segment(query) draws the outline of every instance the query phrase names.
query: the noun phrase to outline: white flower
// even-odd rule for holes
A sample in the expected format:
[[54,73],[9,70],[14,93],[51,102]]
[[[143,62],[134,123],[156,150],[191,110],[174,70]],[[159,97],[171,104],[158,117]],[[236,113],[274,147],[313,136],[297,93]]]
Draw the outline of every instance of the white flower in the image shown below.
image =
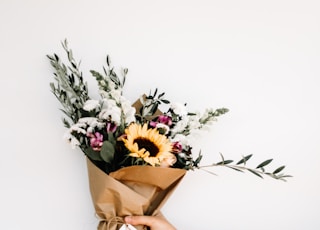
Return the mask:
[[105,110],[112,109],[113,107],[117,107],[116,101],[112,99],[106,98],[103,99],[102,109],[107,109]]
[[79,146],[80,146],[80,142],[74,137],[70,140],[70,142],[72,149],[74,149]]
[[174,135],[176,136],[170,140],[173,142],[179,142],[183,145],[181,146],[188,146],[190,145],[190,141],[189,140],[186,136],[181,134],[176,134],[178,135]]
[[110,116],[112,121],[115,122],[116,125],[120,125],[121,121],[121,109],[118,107],[113,107],[113,109],[109,111]]
[[71,144],[72,149],[74,149],[78,146],[80,146],[80,142],[72,135],[71,134],[68,130],[64,135],[63,138],[64,139],[70,144]]
[[120,124],[121,116],[121,109],[117,106],[116,101],[112,99],[104,98],[103,100],[102,109],[98,116],[100,118],[98,119],[106,120],[110,120],[110,119],[118,125]]
[[188,126],[188,121],[187,119],[183,119],[179,121],[175,124],[174,128],[171,129],[173,130],[171,130],[173,134],[178,133],[185,131],[187,126]]
[[136,110],[132,107],[127,107],[124,111],[125,119],[125,123],[128,124],[129,124],[136,121],[135,114],[136,114]]
[[93,133],[94,129],[93,127],[88,127],[87,129],[87,133]]
[[93,127],[97,127],[99,124],[97,123],[99,123],[97,119],[98,118],[92,117],[82,117],[84,118],[80,118],[77,123],[76,125],[83,127],[89,126]]
[[173,111],[174,113],[178,115],[183,116],[187,115],[187,113],[188,113],[185,105],[180,103],[172,103],[170,106],[170,107]]
[[196,129],[200,129],[201,127],[200,118],[200,114],[198,113],[194,114],[196,115],[188,116],[188,126],[190,130]]
[[109,93],[103,90],[99,90],[99,92],[102,98],[109,98]]
[[121,102],[121,98],[122,98],[121,94],[121,90],[114,90],[116,89],[112,90],[109,92],[110,97],[116,101],[117,103]]
[[99,118],[103,120],[110,120],[114,122],[118,125],[120,124],[121,120],[121,109],[119,107],[113,106],[115,107],[110,107],[107,109],[103,109],[99,114]]
[[136,111],[134,107],[133,108],[131,104],[125,97],[121,96],[120,101],[122,108],[125,119],[125,123],[127,124],[131,124],[130,123],[135,121],[135,115]]
[[78,123],[73,125],[70,127],[70,133],[75,132],[85,134],[87,133],[86,129],[85,129],[82,127],[81,126],[87,127],[85,126],[87,125],[79,124]]
[[95,109],[98,109],[100,106],[100,102],[96,100],[87,100],[84,104],[83,109],[87,111],[91,111]]
[[92,132],[93,129],[97,127],[99,129],[103,128],[105,127],[105,123],[99,121],[97,118],[93,117],[85,117],[79,119],[78,122],[70,127],[70,133],[75,132],[85,134],[88,132]]

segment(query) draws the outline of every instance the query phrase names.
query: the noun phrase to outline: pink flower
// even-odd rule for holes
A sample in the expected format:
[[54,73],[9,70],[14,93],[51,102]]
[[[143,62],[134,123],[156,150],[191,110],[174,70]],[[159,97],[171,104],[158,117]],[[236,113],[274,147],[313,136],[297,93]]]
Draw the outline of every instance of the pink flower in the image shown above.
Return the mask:
[[150,121],[149,125],[154,128],[155,127],[158,125],[156,124],[160,124],[158,123],[166,125],[170,127],[172,124],[172,118],[170,116],[164,115],[159,115],[155,121]]
[[159,121],[157,122],[170,126],[172,125],[172,118],[170,116],[164,115],[159,115],[157,120]]
[[174,142],[172,148],[172,152],[175,153],[180,153],[182,150],[182,144],[179,142]]
[[117,125],[113,122],[107,122],[106,126],[106,130],[109,134],[110,132],[113,133],[116,131],[117,127]]
[[93,133],[95,134],[91,133],[88,133],[87,135],[90,139],[90,145],[94,151],[100,151],[103,144],[103,135],[98,132]]

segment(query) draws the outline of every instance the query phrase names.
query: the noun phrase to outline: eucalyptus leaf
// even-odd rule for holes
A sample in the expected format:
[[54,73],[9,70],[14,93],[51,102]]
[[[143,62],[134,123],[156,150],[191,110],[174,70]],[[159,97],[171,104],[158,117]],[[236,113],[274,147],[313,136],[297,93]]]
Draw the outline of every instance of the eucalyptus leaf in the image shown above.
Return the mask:
[[110,59],[109,55],[107,55],[106,60],[107,65],[110,66]]
[[247,169],[248,171],[261,178],[263,178],[259,173],[251,169]]
[[261,168],[267,165],[272,162],[273,159],[270,159],[266,160],[258,165],[256,168]]
[[244,157],[239,161],[235,164],[237,165],[242,164],[245,164],[247,160],[248,161],[252,156],[252,154],[248,155]]
[[157,95],[158,89],[156,88],[153,95],[153,98]]
[[243,170],[240,170],[242,169],[235,167],[237,166],[224,165],[227,167],[234,170],[239,172],[243,172]]
[[233,160],[223,160],[225,161],[221,161],[215,164],[219,165],[224,165],[229,164],[233,162]]
[[55,60],[58,61],[59,61],[59,59],[58,55],[54,53]]
[[108,132],[107,134],[108,140],[114,147],[116,144],[116,138],[115,138],[113,133],[112,132]]
[[100,152],[101,158],[106,162],[111,164],[114,157],[115,150],[114,147],[111,142],[107,141],[104,141]]
[[170,101],[165,99],[161,99],[161,102],[165,104],[169,104],[170,102]]
[[85,149],[84,150],[85,155],[87,155],[89,159],[90,158],[92,160],[99,161],[103,161],[103,160],[100,155],[98,151],[94,151],[91,147],[89,147]]
[[280,167],[275,170],[274,170],[273,174],[276,174],[282,171],[285,167],[286,166],[282,166]]
[[160,97],[164,96],[165,93],[164,92],[160,94],[159,93],[158,98],[162,98]]

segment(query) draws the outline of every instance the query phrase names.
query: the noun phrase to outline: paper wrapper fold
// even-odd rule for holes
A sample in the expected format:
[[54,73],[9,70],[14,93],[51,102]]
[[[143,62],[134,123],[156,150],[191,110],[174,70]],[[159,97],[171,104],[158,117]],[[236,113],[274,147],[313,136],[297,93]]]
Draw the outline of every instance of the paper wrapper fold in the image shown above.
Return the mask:
[[[108,175],[97,167],[87,158],[87,162],[89,181],[90,190],[95,210],[100,219],[98,230],[118,230],[123,224],[117,220],[129,215],[159,215],[161,207],[162,207],[186,173],[186,170],[181,169],[146,166],[134,166],[126,167],[111,173]],[[138,226],[137,229],[143,229],[143,226]]]

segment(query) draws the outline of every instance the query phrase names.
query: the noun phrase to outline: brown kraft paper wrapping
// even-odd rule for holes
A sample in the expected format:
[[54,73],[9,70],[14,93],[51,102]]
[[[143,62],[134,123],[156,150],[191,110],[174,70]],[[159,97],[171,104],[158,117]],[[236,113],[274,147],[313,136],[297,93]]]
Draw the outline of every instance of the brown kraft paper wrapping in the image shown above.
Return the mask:
[[[87,158],[87,162],[89,181],[89,185],[92,199],[96,213],[100,219],[98,230],[118,230],[122,225],[124,221],[119,221],[124,217],[130,215],[160,215],[160,210],[181,180],[187,171],[183,169],[154,167],[150,166],[132,166],[126,167],[111,173],[109,175],[98,168]],[[144,226],[135,226],[138,230],[142,230]]]

